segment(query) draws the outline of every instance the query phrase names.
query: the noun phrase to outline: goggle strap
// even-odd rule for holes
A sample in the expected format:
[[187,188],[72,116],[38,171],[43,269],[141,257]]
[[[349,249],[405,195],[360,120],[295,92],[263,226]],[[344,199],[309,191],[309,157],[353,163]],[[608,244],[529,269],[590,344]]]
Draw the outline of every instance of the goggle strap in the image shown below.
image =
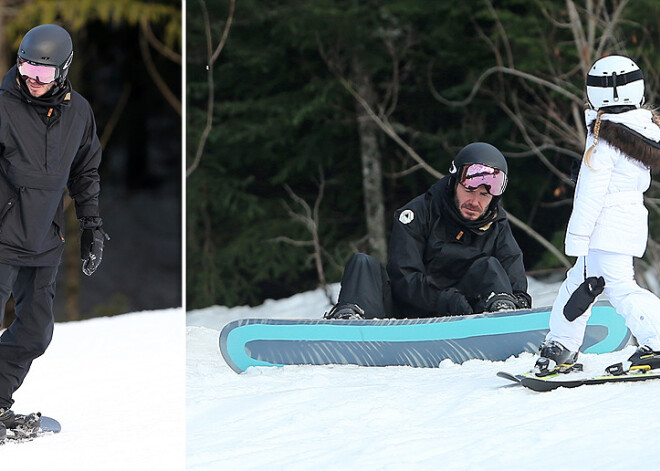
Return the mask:
[[639,69],[620,75],[614,73],[611,75],[601,76],[587,75],[586,84],[588,86],[603,88],[615,88],[619,86],[623,86],[638,80],[643,80],[643,72]]

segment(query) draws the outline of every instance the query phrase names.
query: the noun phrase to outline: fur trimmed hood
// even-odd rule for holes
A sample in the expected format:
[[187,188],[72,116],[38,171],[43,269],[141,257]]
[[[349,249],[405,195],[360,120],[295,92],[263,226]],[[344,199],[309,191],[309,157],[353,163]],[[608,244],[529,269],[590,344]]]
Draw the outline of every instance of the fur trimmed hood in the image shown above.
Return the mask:
[[[640,162],[651,169],[654,172],[660,172],[660,143],[651,138],[644,135],[645,134],[626,125],[628,120],[618,118],[626,114],[638,112],[643,110],[632,110],[634,111],[618,114],[602,114],[598,139],[602,139],[612,146],[619,150],[629,158]],[[644,120],[644,125],[642,129],[647,129],[647,126],[653,128],[656,133],[659,127],[652,118],[655,117],[656,122],[660,122],[660,117],[654,112],[650,110],[644,110],[651,114],[644,113],[648,118]],[[597,120],[595,118],[588,126],[589,132],[593,135]]]

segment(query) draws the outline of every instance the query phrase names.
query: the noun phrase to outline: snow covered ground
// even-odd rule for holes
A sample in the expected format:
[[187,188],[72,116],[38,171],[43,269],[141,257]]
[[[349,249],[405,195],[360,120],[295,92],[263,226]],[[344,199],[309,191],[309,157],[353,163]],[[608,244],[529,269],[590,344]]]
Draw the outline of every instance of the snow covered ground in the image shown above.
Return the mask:
[[143,312],[77,322],[56,324],[54,338],[45,355],[35,361],[25,382],[15,395],[14,410],[18,412],[40,411],[62,422],[62,432],[20,444],[8,442],[0,447],[1,469],[95,470],[185,470],[185,388],[184,384],[185,354],[184,317],[182,308]]
[[[657,467],[660,454],[660,381],[632,384],[604,385],[537,393],[518,387],[506,387],[507,382],[494,375],[500,370],[519,372],[530,369],[534,357],[528,353],[504,362],[470,361],[460,365],[445,361],[436,369],[418,369],[407,367],[367,368],[351,366],[292,366],[281,368],[252,368],[239,376],[228,367],[218,352],[219,330],[230,320],[248,317],[299,318],[319,318],[328,305],[320,290],[250,308],[213,307],[187,313],[186,457],[188,470],[350,470],[495,470],[524,469],[547,470],[610,470],[649,469]],[[595,372],[632,354],[633,346],[619,353],[581,356],[586,372]],[[558,286],[529,281],[535,307],[551,304]]]

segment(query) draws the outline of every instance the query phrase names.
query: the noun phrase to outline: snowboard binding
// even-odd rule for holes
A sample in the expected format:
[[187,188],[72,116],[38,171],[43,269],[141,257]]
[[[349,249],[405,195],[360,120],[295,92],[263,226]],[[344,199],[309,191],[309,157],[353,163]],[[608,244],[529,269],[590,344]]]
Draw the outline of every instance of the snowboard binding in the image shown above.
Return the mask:
[[576,363],[579,352],[573,352],[565,348],[561,343],[554,341],[544,341],[539,348],[539,357],[534,366],[534,374],[539,377],[543,377],[553,374],[563,374],[575,371],[582,371],[582,364]]

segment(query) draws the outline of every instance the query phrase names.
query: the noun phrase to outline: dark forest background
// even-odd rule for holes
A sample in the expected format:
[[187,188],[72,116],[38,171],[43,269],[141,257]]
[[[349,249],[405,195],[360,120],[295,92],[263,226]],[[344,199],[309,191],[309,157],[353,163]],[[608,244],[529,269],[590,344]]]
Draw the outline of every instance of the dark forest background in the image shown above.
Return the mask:
[[[647,103],[657,104],[660,87],[660,2],[649,0],[626,1],[466,0],[460,2],[409,0],[225,0],[217,1],[193,0],[187,1],[187,307],[252,305],[339,281],[344,263],[355,250],[370,253],[384,260],[392,212],[422,192],[447,171],[455,153],[471,141],[486,141],[500,148],[509,159],[510,183],[503,200],[530,274],[562,273],[573,262],[563,256],[563,239],[574,188],[568,177],[573,160],[581,159],[584,143],[585,74],[592,63],[604,54],[627,54],[641,66],[646,78]],[[646,197],[651,216],[651,235],[646,256],[636,264],[640,283],[657,291],[658,241],[658,186],[655,182]]]
[[56,23],[70,31],[74,46],[74,59],[69,77],[74,88],[88,99],[95,113],[99,135],[104,148],[102,165],[100,206],[105,228],[112,240],[106,242],[102,265],[90,278],[82,274],[79,253],[79,231],[72,204],[67,209],[67,249],[59,272],[56,305],[56,320],[69,320],[153,309],[182,306],[181,271],[181,211],[182,132],[181,103],[182,75],[181,57],[182,26],[181,1],[85,0],[0,0],[0,70],[3,74],[15,63],[16,51],[24,34],[39,23]]

